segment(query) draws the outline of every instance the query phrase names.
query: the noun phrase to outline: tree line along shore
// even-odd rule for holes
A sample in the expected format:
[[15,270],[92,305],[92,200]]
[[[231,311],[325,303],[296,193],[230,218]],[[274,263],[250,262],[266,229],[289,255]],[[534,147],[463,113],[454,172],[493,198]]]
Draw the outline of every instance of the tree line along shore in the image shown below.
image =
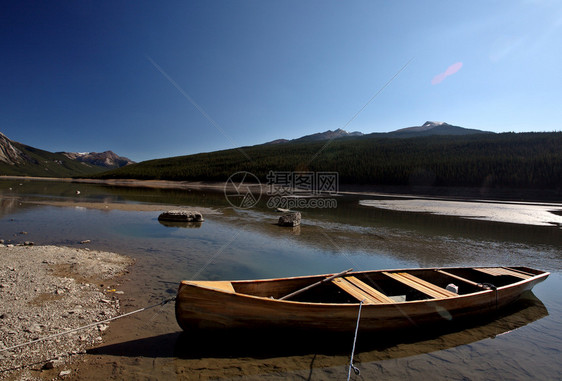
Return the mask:
[[245,171],[252,173],[265,183],[271,171],[314,172],[337,172],[340,184],[387,186],[481,187],[500,188],[545,189],[559,191],[562,187],[562,132],[481,134],[461,136],[434,136],[411,138],[384,138],[367,136],[316,142],[292,142],[276,144],[265,144],[213,152],[146,161],[90,176],[101,179],[121,179],[223,182],[236,172]]

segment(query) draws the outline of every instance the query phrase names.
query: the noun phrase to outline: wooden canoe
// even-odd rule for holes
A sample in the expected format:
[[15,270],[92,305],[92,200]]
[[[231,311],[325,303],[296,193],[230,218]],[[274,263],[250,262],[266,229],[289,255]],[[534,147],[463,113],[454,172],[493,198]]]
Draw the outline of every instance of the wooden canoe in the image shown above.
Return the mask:
[[176,319],[183,330],[202,329],[282,329],[335,332],[351,332],[355,329],[360,302],[362,306],[360,325],[362,331],[390,330],[416,327],[488,314],[517,301],[523,293],[548,277],[550,273],[525,267],[467,267],[461,268],[441,268],[388,270],[349,272],[284,300],[279,299],[318,282],[334,276],[334,274],[274,279],[235,281],[181,281],[176,300]]

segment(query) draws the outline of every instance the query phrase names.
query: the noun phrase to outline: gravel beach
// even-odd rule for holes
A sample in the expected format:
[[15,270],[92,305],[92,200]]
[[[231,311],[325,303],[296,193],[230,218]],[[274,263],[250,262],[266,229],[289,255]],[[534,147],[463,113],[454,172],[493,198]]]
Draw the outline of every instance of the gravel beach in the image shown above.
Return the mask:
[[111,318],[118,315],[120,307],[118,297],[120,293],[118,279],[134,261],[129,258],[114,253],[55,246],[24,246],[0,245],[0,379],[43,379],[46,375],[72,378],[72,371],[64,367],[76,356],[85,353],[86,349],[101,343],[103,332],[108,328],[107,324],[100,324],[89,328],[13,349],[11,347]]

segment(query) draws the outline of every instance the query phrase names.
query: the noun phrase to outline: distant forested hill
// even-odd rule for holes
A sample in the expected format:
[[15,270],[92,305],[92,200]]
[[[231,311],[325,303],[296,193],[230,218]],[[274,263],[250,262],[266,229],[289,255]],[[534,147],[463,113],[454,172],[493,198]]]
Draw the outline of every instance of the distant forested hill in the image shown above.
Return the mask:
[[147,161],[103,173],[94,177],[110,179],[119,178],[208,181],[224,181],[236,171],[249,171],[265,182],[268,171],[337,171],[341,184],[456,186],[475,187],[500,187],[562,189],[562,132],[547,133],[519,133],[479,134],[460,136],[432,136],[405,138],[395,138],[371,136],[352,137],[318,142],[290,142],[274,144],[266,144],[221,151]]

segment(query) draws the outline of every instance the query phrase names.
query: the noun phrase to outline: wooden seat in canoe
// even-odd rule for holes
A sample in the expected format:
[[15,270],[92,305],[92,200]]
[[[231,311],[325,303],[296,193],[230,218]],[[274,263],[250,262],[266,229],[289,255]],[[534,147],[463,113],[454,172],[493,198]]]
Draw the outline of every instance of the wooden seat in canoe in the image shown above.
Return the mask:
[[423,280],[411,274],[404,272],[390,273],[392,272],[382,272],[387,276],[404,284],[424,294],[433,298],[438,299],[459,296],[455,293],[450,291],[426,281]]
[[236,293],[231,282],[229,281],[203,281],[199,282],[195,281],[191,281],[194,283],[199,284],[206,287],[209,287],[232,293]]
[[482,272],[489,275],[498,276],[505,275],[512,276],[523,279],[528,279],[533,277],[533,275],[524,272],[519,270],[508,268],[502,268],[495,267],[491,268],[475,268],[475,270]]
[[333,279],[332,283],[339,287],[350,295],[357,299],[358,301],[362,301],[366,304],[395,303],[392,299],[353,276],[346,276]]

